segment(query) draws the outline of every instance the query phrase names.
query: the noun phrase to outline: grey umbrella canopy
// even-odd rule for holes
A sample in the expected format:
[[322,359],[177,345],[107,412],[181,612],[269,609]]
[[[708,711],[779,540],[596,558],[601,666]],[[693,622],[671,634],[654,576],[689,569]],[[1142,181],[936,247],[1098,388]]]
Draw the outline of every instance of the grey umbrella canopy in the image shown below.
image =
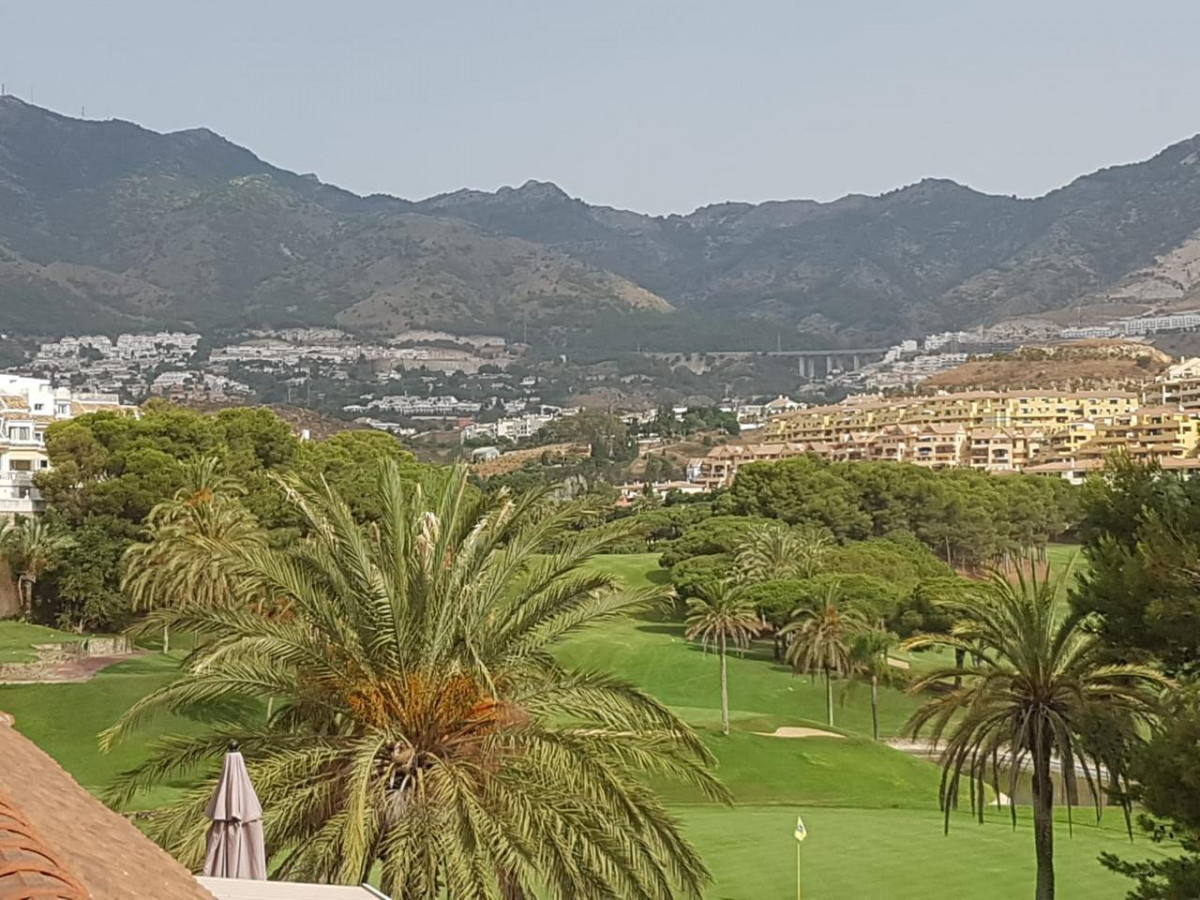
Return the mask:
[[215,877],[266,880],[266,858],[262,824],[262,808],[249,777],[245,762],[235,742],[225,756],[223,770],[206,813],[213,824],[209,827],[203,875]]

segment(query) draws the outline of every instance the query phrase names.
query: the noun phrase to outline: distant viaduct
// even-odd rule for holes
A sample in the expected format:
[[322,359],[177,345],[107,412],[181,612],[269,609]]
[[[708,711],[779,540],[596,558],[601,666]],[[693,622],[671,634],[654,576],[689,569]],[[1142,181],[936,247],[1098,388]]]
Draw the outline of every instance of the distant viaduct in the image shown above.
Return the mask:
[[849,372],[856,371],[867,364],[881,360],[887,351],[886,348],[852,348],[776,351],[717,351],[682,353],[644,352],[645,356],[667,360],[681,358],[683,363],[695,371],[702,371],[707,367],[706,362],[754,358],[763,356],[796,358],[797,362],[797,372],[802,379],[811,381],[827,377],[834,371]]

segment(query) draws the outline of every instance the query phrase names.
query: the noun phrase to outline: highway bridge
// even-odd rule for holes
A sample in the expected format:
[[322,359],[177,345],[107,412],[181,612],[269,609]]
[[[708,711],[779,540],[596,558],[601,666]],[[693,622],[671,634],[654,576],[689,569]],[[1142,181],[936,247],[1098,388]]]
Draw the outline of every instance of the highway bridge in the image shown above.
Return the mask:
[[724,360],[747,359],[757,357],[783,357],[796,359],[798,375],[804,380],[811,381],[827,377],[834,372],[854,372],[867,364],[881,360],[889,348],[883,347],[847,348],[798,350],[752,351],[696,351],[688,354],[655,352],[647,352],[642,355],[671,360],[682,357],[683,362],[695,371],[702,371],[706,368],[705,361],[711,362]]

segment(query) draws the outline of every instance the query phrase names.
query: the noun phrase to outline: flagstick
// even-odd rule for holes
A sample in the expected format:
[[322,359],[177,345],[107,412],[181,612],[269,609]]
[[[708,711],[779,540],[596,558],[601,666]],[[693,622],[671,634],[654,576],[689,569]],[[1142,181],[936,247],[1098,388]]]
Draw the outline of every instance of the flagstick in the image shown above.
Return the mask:
[[802,857],[800,845],[807,835],[807,830],[804,826],[802,819],[798,815],[794,835],[796,843],[796,866],[797,900],[802,900],[802,874],[801,861]]
[[802,881],[801,858],[801,851],[800,842],[796,841],[797,889],[797,900],[802,900]]

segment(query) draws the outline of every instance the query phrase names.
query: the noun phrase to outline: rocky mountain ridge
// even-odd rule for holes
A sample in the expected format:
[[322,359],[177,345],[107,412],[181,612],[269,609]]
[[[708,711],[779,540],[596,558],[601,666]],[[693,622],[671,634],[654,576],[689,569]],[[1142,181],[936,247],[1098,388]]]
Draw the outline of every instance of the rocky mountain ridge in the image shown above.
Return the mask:
[[829,203],[801,200],[713,204],[684,215],[656,216],[584,203],[552,183],[533,181],[492,192],[462,190],[416,202],[380,195],[364,197],[272,165],[205,128],[161,135],[127,122],[78,120],[6,97],[0,98],[0,329],[31,333],[178,326],[210,330],[330,323],[383,335],[419,324],[467,331],[535,322],[553,329],[644,327],[646,310],[719,323],[756,321],[799,343],[870,342],[1065,310],[1117,311],[1200,301],[1200,136],[1180,142],[1143,162],[1102,169],[1035,200],[988,195],[944,179],[930,179],[874,197],[851,195]]

